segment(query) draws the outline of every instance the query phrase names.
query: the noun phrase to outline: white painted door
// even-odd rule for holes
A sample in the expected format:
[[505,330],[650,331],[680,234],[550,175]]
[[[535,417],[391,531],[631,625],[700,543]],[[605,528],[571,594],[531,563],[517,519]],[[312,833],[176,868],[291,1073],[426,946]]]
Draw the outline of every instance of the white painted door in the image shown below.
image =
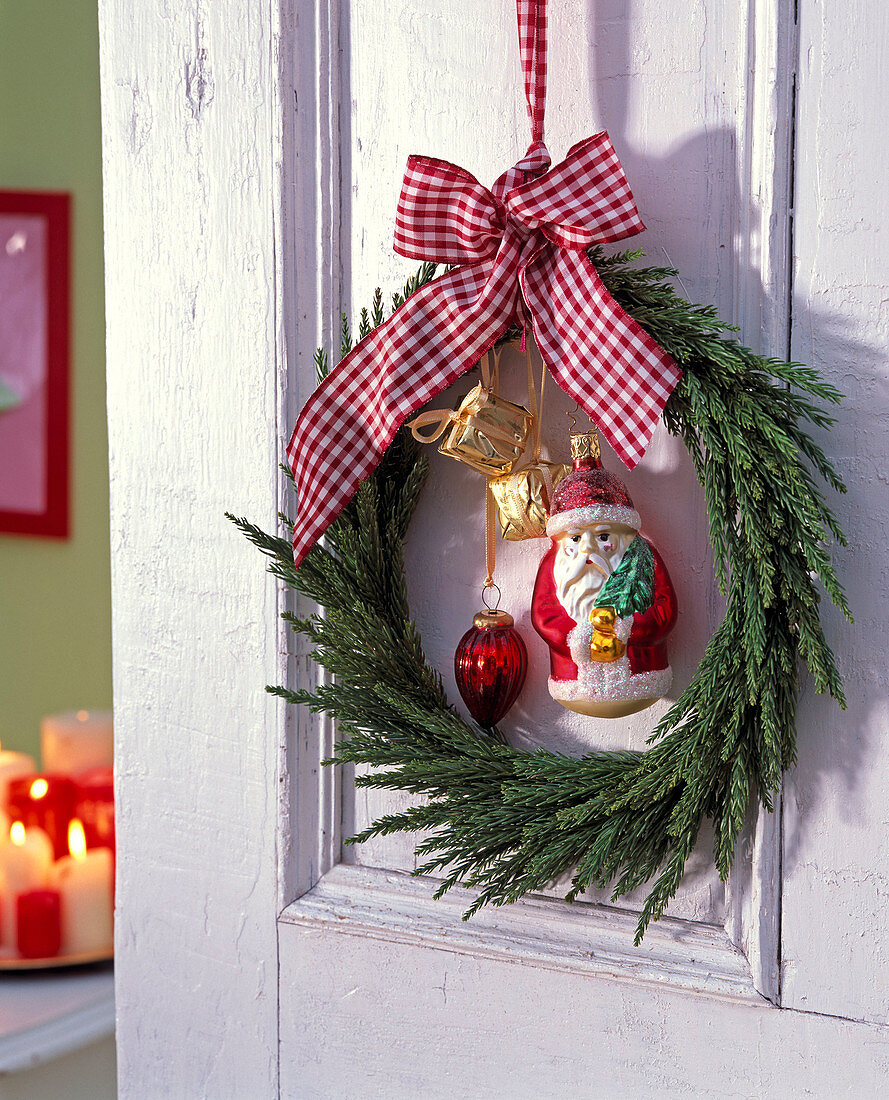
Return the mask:
[[[653,263],[675,263],[691,299],[715,303],[752,345],[814,363],[850,396],[826,445],[851,483],[837,509],[852,541],[840,561],[859,620],[853,631],[827,615],[851,698],[846,714],[804,691],[800,712],[800,765],[789,775],[781,813],[752,822],[727,889],[698,861],[668,917],[634,950],[631,913],[541,897],[461,923],[462,896],[432,902],[430,884],[411,879],[412,850],[398,839],[342,857],[343,831],[385,808],[319,765],[333,739],[325,722],[286,712],[261,691],[265,682],[311,677],[313,665],[276,624],[283,598],[221,513],[245,514],[270,529],[286,499],[275,470],[294,417],[312,386],[311,352],[321,339],[332,345],[341,307],[353,310],[412,271],[390,251],[395,202],[406,155],[421,151],[458,162],[489,184],[528,144],[511,0],[421,0],[266,4],[101,0],[119,837],[118,1028],[122,1096],[343,1097],[474,1096],[877,1095],[889,1070],[889,983],[885,631],[887,593],[880,557],[887,503],[880,461],[886,394],[883,172],[879,103],[887,78],[877,61],[888,18],[879,0],[840,12],[815,0],[669,3],[551,0],[547,142],[555,158],[596,129],[609,129],[649,229],[640,241]],[[445,672],[480,588],[482,533],[478,514],[454,516],[449,502],[472,489],[440,460],[414,525],[408,579],[429,655]],[[628,484],[671,565],[685,613],[672,660],[682,687],[718,617],[701,499],[682,452],[662,436]],[[641,743],[649,717],[601,729],[553,715],[537,673],[514,724],[516,740],[571,749]],[[503,554],[499,579],[521,620],[537,556],[532,545]],[[548,435],[557,448],[565,417],[551,387]],[[446,543],[451,551],[434,577],[422,565]]]

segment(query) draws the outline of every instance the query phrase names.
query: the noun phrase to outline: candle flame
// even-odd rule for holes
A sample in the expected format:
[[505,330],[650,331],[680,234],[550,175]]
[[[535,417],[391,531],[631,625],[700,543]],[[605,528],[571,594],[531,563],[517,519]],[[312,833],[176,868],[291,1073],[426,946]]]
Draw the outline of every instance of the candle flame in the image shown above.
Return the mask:
[[68,829],[68,845],[71,856],[76,860],[80,860],[85,858],[87,849],[84,830],[82,822],[78,819],[74,817],[69,824]]
[[10,838],[12,842],[18,846],[25,845],[26,835],[25,827],[22,821],[14,821],[10,828]]
[[88,721],[89,717],[89,712],[86,710],[79,710],[76,715],[78,722],[84,722]]
[[38,778],[33,781],[30,788],[30,797],[34,800],[42,799],[48,793],[49,785],[45,778]]

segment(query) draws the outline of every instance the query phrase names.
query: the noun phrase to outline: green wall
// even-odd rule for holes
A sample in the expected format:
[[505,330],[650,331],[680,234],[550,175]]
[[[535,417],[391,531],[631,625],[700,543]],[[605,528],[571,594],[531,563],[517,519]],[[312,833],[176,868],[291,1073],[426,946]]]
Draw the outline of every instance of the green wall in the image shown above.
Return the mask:
[[108,476],[105,398],[99,82],[96,0],[0,0],[0,189],[68,190],[73,194],[72,498],[71,538],[65,541],[0,534],[0,737],[5,747],[38,752],[40,716],[61,710],[111,706],[110,588],[108,532]]

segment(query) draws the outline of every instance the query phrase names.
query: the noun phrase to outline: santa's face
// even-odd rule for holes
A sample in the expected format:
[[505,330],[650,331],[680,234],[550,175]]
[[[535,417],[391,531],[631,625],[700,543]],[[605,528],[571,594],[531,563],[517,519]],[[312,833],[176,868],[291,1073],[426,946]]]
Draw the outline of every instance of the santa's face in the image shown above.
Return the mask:
[[586,622],[597,605],[596,600],[599,592],[620,561],[636,534],[632,528],[621,524],[599,523],[583,527],[570,528],[558,537],[558,544],[554,565],[554,575],[558,599],[568,613],[577,623]]

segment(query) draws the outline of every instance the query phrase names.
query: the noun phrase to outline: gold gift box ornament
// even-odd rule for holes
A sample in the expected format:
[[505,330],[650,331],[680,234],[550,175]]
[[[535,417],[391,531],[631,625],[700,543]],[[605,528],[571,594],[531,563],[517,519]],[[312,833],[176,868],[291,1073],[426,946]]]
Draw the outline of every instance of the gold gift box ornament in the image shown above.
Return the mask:
[[505,540],[514,541],[545,537],[550,502],[554,489],[573,468],[571,464],[541,460],[541,430],[546,367],[541,372],[539,410],[535,392],[529,353],[528,358],[529,386],[529,401],[534,417],[531,445],[533,454],[530,463],[517,470],[491,480],[489,487],[496,503],[502,536]]
[[491,480],[490,488],[496,502],[502,538],[511,541],[518,541],[545,536],[550,500],[554,489],[572,468],[569,464],[538,460],[518,470]]
[[[482,380],[459,404],[456,410],[439,410],[422,413],[409,423],[414,438],[423,443],[431,443],[446,433],[438,449],[441,454],[457,459],[490,478],[509,473],[523,453],[535,418],[528,410],[505,399],[496,392],[499,353],[495,353],[495,365],[492,373],[490,353],[486,353],[480,363]],[[424,433],[420,430],[430,427],[433,431]]]

